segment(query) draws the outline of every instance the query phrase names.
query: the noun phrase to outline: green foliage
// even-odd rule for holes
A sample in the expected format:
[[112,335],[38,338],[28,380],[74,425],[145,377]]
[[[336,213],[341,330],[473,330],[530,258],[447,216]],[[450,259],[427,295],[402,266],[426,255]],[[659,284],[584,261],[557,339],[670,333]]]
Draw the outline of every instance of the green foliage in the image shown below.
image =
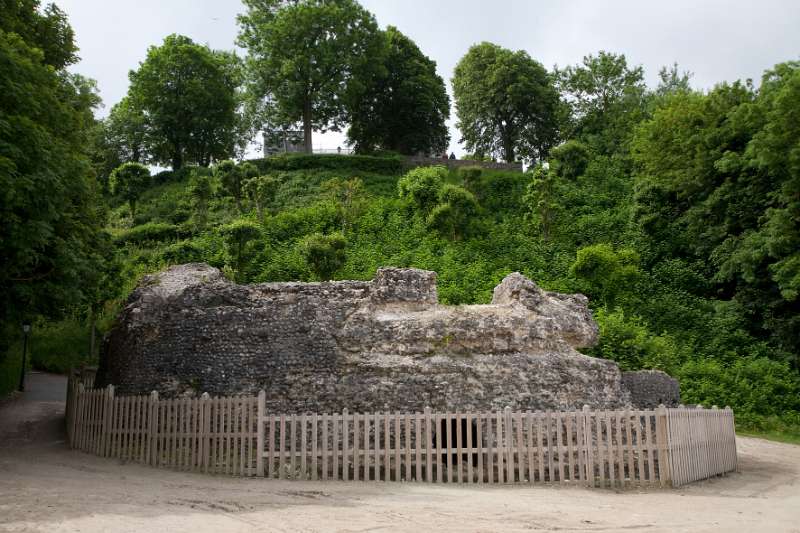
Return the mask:
[[[4,6],[0,13],[0,162],[0,256],[3,267],[0,271],[0,330],[38,315],[57,318],[69,310],[91,302],[110,251],[110,241],[103,229],[106,214],[88,157],[88,143],[94,123],[92,111],[99,103],[94,82],[62,69],[75,60],[75,46],[65,16],[54,6],[37,13],[38,2],[26,1]],[[0,354],[7,348],[7,338],[0,338]]]
[[449,135],[445,122],[449,117],[450,105],[444,82],[436,72],[436,64],[422,53],[414,42],[393,26],[389,26],[382,34],[385,50],[382,55],[383,65],[370,77],[359,81],[363,87],[356,96],[349,112],[350,124],[347,134],[349,140],[359,152],[371,152],[377,150],[389,150],[404,154],[441,154],[448,148]]
[[404,170],[404,159],[398,156],[339,155],[335,154],[315,155],[281,154],[275,156],[249,161],[257,166],[261,173],[267,173],[273,171],[285,171],[311,169],[321,169],[341,171],[359,171],[390,175],[399,174]]
[[576,277],[587,282],[589,295],[600,297],[606,306],[612,308],[634,290],[634,284],[640,276],[638,253],[634,249],[624,248],[615,251],[611,245],[602,243],[578,249],[575,261],[569,271]]
[[148,157],[154,162],[172,166],[172,170],[178,170],[186,163],[195,163],[207,167],[213,159],[223,159],[233,155],[235,148],[244,141],[241,123],[236,112],[239,105],[237,90],[241,83],[239,60],[231,53],[211,50],[208,46],[198,45],[187,37],[173,34],[165,38],[163,45],[149,47],[145,61],[140,64],[139,69],[130,73],[129,97],[132,103],[145,116]]
[[794,367],[800,367],[800,299],[798,295],[800,232],[800,202],[796,201],[800,183],[799,146],[800,131],[795,120],[800,99],[800,65],[794,62],[779,65],[765,74],[760,91],[745,83],[722,84],[706,95],[679,91],[664,97],[650,119],[639,126],[633,145],[637,171],[636,218],[645,232],[652,254],[651,263],[675,256],[698,262],[711,282],[705,295],[723,294],[736,300],[749,309],[751,332],[757,337],[767,333],[777,347],[794,354]]
[[231,160],[225,160],[217,164],[214,168],[214,175],[220,182],[225,192],[234,198],[238,212],[243,214],[243,207],[242,203],[243,193],[243,187],[245,179],[241,167]]
[[244,191],[246,195],[257,210],[259,220],[263,220],[265,207],[274,201],[276,193],[280,184],[279,179],[274,176],[267,175],[265,176],[257,176],[247,179],[244,184]]
[[400,198],[408,203],[419,213],[424,215],[430,212],[439,200],[439,193],[448,175],[446,167],[437,166],[435,167],[421,167],[415,168],[406,173],[398,182],[398,190]]
[[363,210],[365,202],[365,190],[362,180],[358,178],[352,178],[347,180],[338,178],[334,178],[327,181],[322,184],[322,189],[335,204],[339,211],[339,216],[342,222],[342,233],[347,233],[360,215]]
[[129,162],[122,165],[113,170],[109,178],[109,188],[111,193],[117,196],[121,199],[129,203],[132,218],[135,218],[136,212],[136,203],[139,198],[149,187],[151,183],[151,176],[148,168],[139,163]]
[[558,200],[559,195],[558,186],[558,176],[552,168],[547,168],[539,165],[532,171],[532,177],[523,200],[527,208],[527,217],[538,227],[543,241],[549,241],[556,223],[561,206]]
[[56,71],[78,62],[77,54],[78,48],[74,40],[74,32],[69,23],[66,14],[54,4],[47,4],[43,10],[39,0],[8,0],[3,2],[0,12],[0,30],[7,34],[16,33],[31,49],[35,48],[40,51],[42,61],[44,65],[52,66]]
[[601,307],[594,315],[598,323],[600,331],[600,343],[589,352],[593,355],[616,361],[623,370],[636,370],[644,368],[661,370],[674,375],[683,359],[683,355],[679,346],[675,339],[668,335],[653,335],[649,330],[645,321],[637,317],[628,317],[621,308],[611,311]]
[[210,176],[198,173],[192,175],[189,187],[189,194],[191,198],[193,210],[194,222],[197,228],[202,230],[206,226],[208,215],[209,204],[214,195],[214,184]]
[[455,240],[461,238],[466,232],[471,218],[476,213],[478,205],[473,194],[466,189],[447,183],[438,192],[439,204],[433,208],[427,218],[427,225],[442,234]]
[[319,280],[324,281],[331,279],[336,271],[340,269],[346,260],[346,252],[347,242],[344,236],[339,233],[324,235],[320,233],[314,233],[304,238],[299,244],[299,251],[308,267]]
[[560,176],[566,179],[574,179],[584,174],[590,161],[590,153],[587,147],[579,141],[572,139],[562,144],[551,150],[550,154],[551,158],[551,163],[554,167],[555,172]]
[[238,281],[245,279],[245,269],[248,265],[247,264],[252,255],[252,247],[247,245],[261,237],[261,229],[258,223],[252,221],[247,219],[238,219],[230,223],[219,228],[219,232],[225,241],[228,250],[228,254],[232,261],[236,279]]
[[472,191],[475,188],[483,174],[483,168],[479,166],[469,166],[465,167],[460,167],[457,172],[463,186],[467,189]]
[[581,64],[555,71],[559,89],[565,97],[569,110],[569,115],[562,127],[570,138],[580,139],[599,153],[610,154],[619,151],[625,151],[635,126],[646,117],[647,95],[643,68],[639,66],[630,68],[624,55],[601,51],[596,55],[585,56]]
[[172,224],[155,222],[148,222],[120,232],[114,239],[115,244],[138,243],[150,243],[171,240],[177,237],[179,229],[176,225]]
[[251,98],[259,103],[265,99],[272,103],[260,120],[275,126],[288,126],[302,122],[305,135],[306,152],[311,152],[311,130],[324,130],[342,125],[346,117],[347,102],[362,89],[364,79],[369,79],[373,70],[382,66],[381,58],[384,48],[374,16],[354,0],[301,0],[294,2],[284,2],[272,0],[245,0],[246,13],[238,17],[240,31],[238,44],[249,51],[247,68]]
[[467,150],[474,151],[480,155],[501,155],[508,162],[516,161],[518,157],[529,160],[538,161],[544,159],[557,138],[557,112],[559,97],[545,68],[523,51],[514,52],[486,42],[472,46],[456,66],[452,82],[458,123]]

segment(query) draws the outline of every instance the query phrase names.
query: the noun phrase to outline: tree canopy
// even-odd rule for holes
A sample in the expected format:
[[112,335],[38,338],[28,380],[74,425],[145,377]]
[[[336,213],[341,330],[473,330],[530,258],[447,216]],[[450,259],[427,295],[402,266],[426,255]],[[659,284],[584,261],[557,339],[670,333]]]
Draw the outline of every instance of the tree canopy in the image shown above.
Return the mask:
[[546,69],[524,51],[512,51],[491,43],[484,42],[471,47],[456,66],[452,83],[459,128],[467,150],[482,155],[500,155],[508,162],[516,161],[518,157],[534,161],[544,159],[558,138],[558,118],[559,96]]
[[363,90],[359,80],[370,77],[363,72],[380,67],[383,44],[374,16],[354,0],[300,0],[289,2],[278,0],[243,0],[248,12],[238,17],[240,27],[239,44],[248,50],[247,70],[251,99],[267,100],[267,117],[262,117],[261,121],[284,126],[302,123],[306,152],[312,152],[312,130],[338,129],[345,123],[348,100]]
[[38,12],[38,2],[13,2],[0,10],[0,164],[0,260],[0,349],[4,350],[9,326],[16,322],[38,316],[59,317],[68,309],[91,303],[110,243],[104,230],[105,212],[88,158],[88,139],[94,123],[92,111],[100,102],[93,82],[76,74],[70,74],[63,68],[75,60],[76,47],[72,39],[72,31],[62,13],[54,6]]
[[212,50],[208,47],[194,43],[190,38],[174,34],[167,37],[161,46],[150,47],[146,58],[135,72],[131,70],[129,96],[132,105],[143,113],[149,158],[152,162],[171,166],[176,171],[188,162],[207,166],[213,161],[230,157],[241,140],[241,126],[237,112],[240,102],[237,89],[241,84],[240,62],[233,53]]
[[444,82],[436,72],[436,63],[423,54],[414,42],[394,27],[390,25],[383,34],[386,50],[383,54],[383,69],[376,69],[372,77],[362,81],[364,87],[361,93],[354,96],[349,115],[348,139],[355,145],[357,151],[389,150],[404,154],[441,154],[448,148],[449,134],[445,122],[449,118],[450,105]]

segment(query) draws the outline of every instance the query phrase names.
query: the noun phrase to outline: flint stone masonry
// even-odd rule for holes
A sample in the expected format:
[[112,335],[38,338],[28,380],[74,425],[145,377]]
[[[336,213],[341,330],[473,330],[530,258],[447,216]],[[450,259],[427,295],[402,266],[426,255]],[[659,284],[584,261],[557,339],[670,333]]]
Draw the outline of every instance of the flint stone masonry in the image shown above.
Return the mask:
[[637,371],[623,372],[622,376],[623,384],[631,394],[631,402],[638,407],[645,408],[654,408],[661,404],[670,407],[677,407],[680,403],[680,397],[679,382],[665,373],[657,370],[643,370]]
[[598,332],[584,296],[549,293],[518,273],[510,274],[496,287],[491,305],[439,306],[434,272],[413,269],[381,268],[371,282],[278,283],[238,285],[225,279],[218,270],[204,264],[185,264],[142,279],[105,341],[96,385],[114,384],[120,394],[143,394],[155,389],[165,397],[208,392],[213,395],[252,394],[264,388],[269,411],[285,413],[355,411],[420,411],[428,406],[435,410],[470,411],[505,408],[541,410],[576,409],[586,405],[609,409],[631,405],[631,397],[616,363],[583,355],[575,349],[596,344]]

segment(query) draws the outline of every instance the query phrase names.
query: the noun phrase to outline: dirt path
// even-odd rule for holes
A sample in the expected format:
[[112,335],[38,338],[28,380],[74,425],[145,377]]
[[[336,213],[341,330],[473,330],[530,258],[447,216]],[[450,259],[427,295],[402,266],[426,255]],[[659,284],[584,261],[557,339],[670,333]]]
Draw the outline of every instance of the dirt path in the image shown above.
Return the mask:
[[800,447],[747,438],[738,439],[740,472],[678,490],[617,491],[576,488],[507,486],[489,488],[447,487],[413,484],[273,481],[261,479],[239,479],[159,470],[100,458],[65,449],[62,430],[63,403],[27,400],[23,398],[0,409],[0,531],[25,532],[204,532],[277,531],[413,531],[417,533],[432,531],[636,531],[659,532],[694,531],[800,532]]

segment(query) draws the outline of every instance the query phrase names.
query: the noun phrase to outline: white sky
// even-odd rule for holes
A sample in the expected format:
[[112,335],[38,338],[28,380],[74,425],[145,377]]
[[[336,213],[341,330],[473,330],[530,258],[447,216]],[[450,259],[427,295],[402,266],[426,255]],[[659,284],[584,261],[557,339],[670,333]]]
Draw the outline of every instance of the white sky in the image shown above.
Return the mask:
[[[362,0],[362,4],[374,13],[380,26],[394,25],[416,42],[423,52],[436,61],[439,74],[445,79],[449,93],[453,67],[472,44],[486,40],[511,49],[524,49],[547,68],[581,62],[582,56],[602,50],[625,54],[630,64],[644,65],[648,83],[654,86],[659,68],[677,61],[680,69],[694,72],[693,86],[708,89],[718,82],[749,78],[759,79],[763,71],[782,61],[800,59],[800,0],[723,1],[719,0],[673,0],[658,2],[643,0],[493,0]],[[128,87],[128,71],[137,67],[150,45],[157,45],[170,33],[184,34],[215,49],[233,49],[237,30],[235,15],[244,10],[239,0],[53,0],[67,13],[74,28],[82,60],[72,69],[97,80],[105,105],[102,114],[123,97]],[[343,134],[316,135],[314,147],[333,148],[343,144]],[[450,119],[451,149],[461,155],[453,112]]]

